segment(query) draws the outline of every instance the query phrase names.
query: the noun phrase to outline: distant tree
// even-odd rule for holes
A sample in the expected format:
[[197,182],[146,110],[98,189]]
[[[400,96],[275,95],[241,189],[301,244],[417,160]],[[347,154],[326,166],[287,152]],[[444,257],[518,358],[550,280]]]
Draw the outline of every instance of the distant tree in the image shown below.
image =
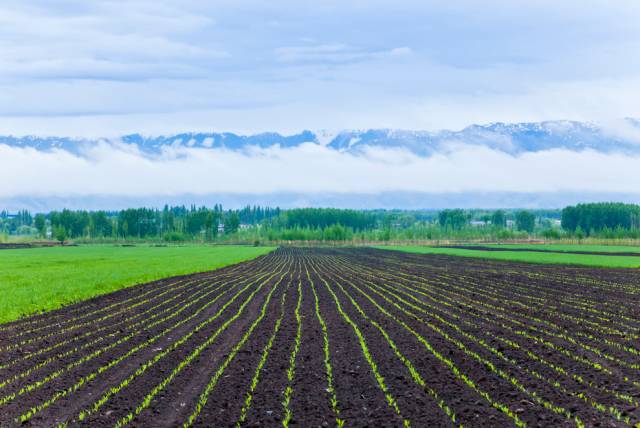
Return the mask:
[[561,238],[561,234],[558,228],[547,228],[542,231],[542,236],[548,239],[559,239]]
[[65,228],[60,226],[57,226],[54,230],[54,235],[56,240],[62,245],[63,245],[67,238],[67,232]]
[[591,233],[591,231],[599,232],[605,229],[613,230],[619,228],[625,230],[636,229],[640,227],[640,205],[617,203],[589,203],[587,204],[579,204],[575,206],[568,206],[562,210],[561,222],[563,229],[571,232],[575,231],[579,227],[584,231]]
[[520,231],[525,231],[529,233],[533,232],[535,225],[535,215],[525,210],[521,210],[516,213],[516,229]]
[[102,211],[98,211],[96,212],[91,212],[90,214],[89,235],[93,237],[108,237],[112,235],[113,231],[113,225],[106,212]]
[[240,218],[237,212],[234,212],[229,215],[227,215],[225,219],[224,226],[225,233],[236,233],[239,228],[240,222]]
[[323,234],[323,239],[330,241],[343,241],[351,238],[352,234],[351,230],[339,224],[334,224],[324,229]]
[[164,235],[163,238],[166,241],[174,242],[183,241],[185,240],[185,236],[183,234],[173,231],[175,232],[169,232]]
[[[344,209],[326,208],[299,208],[285,211],[281,220],[287,228],[292,228],[297,227],[324,228],[338,224],[356,230],[365,230],[373,228],[376,223],[376,219],[374,215],[368,212]],[[391,217],[387,216],[388,221],[392,222]],[[278,207],[275,211],[279,212]]]
[[506,215],[504,211],[502,210],[498,210],[494,211],[491,217],[491,222],[494,226],[502,228],[506,227]]
[[22,225],[17,228],[16,233],[19,235],[31,235],[32,233],[32,229],[30,226],[26,225]]
[[440,226],[444,228],[448,228],[456,230],[460,230],[466,225],[468,221],[468,217],[462,209],[445,209],[439,213],[438,218]]
[[206,214],[206,219],[205,217],[204,225],[206,233],[208,239],[212,239],[217,236],[219,219],[218,221],[218,215],[216,212],[209,210]]
[[27,226],[31,226],[33,220],[31,215],[29,211],[27,210],[19,210],[15,218],[16,223],[17,227],[26,225]]
[[35,218],[34,219],[34,225],[35,227],[38,231],[38,233],[41,238],[45,238],[46,236],[46,216],[43,214],[36,214]]

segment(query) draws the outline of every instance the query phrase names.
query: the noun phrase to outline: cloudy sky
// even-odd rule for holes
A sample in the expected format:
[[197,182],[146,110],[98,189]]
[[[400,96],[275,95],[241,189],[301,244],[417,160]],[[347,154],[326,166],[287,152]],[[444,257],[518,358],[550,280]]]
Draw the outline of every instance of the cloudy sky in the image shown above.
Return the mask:
[[[129,133],[157,135],[188,131],[277,132],[292,133],[307,129],[460,129],[473,123],[538,121],[565,119],[614,123],[624,117],[640,117],[640,3],[635,0],[597,0],[377,1],[327,1],[68,0],[6,0],[0,3],[0,135],[115,137]],[[299,191],[365,190],[370,192],[399,190],[437,192],[474,190],[480,174],[484,174],[483,190],[557,191],[559,186],[578,192],[585,186],[603,191],[640,188],[640,178],[626,169],[639,159],[632,156],[562,151],[538,154],[536,159],[487,151],[477,153],[464,150],[426,159],[386,152],[387,166],[368,155],[357,159],[315,147],[304,147],[260,157],[216,152],[189,152],[176,159],[150,159],[117,149],[96,148],[91,158],[64,153],[35,153],[1,146],[0,171],[29,168],[27,186],[0,184],[0,197],[39,191],[69,193],[82,181],[87,194],[130,192],[131,185],[115,191],[110,170],[124,168],[126,180],[160,181],[163,185],[134,186],[139,193],[160,193],[181,183],[176,193],[193,187],[202,192],[220,192],[220,181],[206,186],[206,173],[214,167],[257,171],[254,177],[235,180],[233,191],[279,191],[297,181]],[[534,181],[541,166],[562,164],[574,168],[551,174],[546,181]],[[481,168],[476,160],[498,164],[506,175]],[[444,186],[442,176],[468,171]],[[605,171],[597,174],[579,171],[581,164]],[[172,179],[160,179],[167,167],[175,167]],[[325,170],[334,166],[339,172],[327,180]],[[260,171],[273,172],[269,180],[259,180]],[[295,172],[312,178],[296,181]]]
[[549,119],[597,120],[640,115],[640,3],[634,0],[590,0],[384,1],[305,1],[89,0],[6,0],[0,3],[0,133],[111,136],[132,132],[159,134],[185,130],[266,131],[296,132],[302,129],[389,128],[422,129],[460,128],[471,123],[535,121]]

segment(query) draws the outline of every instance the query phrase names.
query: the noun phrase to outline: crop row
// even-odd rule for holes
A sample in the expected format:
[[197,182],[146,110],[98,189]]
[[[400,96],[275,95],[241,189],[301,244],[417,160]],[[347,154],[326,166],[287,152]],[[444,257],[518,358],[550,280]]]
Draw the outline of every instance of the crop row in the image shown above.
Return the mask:
[[[399,303],[418,311],[439,322],[466,339],[472,341],[490,352],[501,360],[515,366],[520,370],[524,371],[528,375],[534,377],[540,383],[548,383],[548,379],[535,371],[521,366],[512,358],[507,358],[503,352],[487,344],[487,342],[468,333],[461,329],[456,323],[469,325],[473,330],[477,330],[477,326],[461,318],[446,312],[442,309],[442,303],[449,303],[447,302],[438,302],[440,306],[429,305],[419,300],[407,293],[405,293],[408,297],[413,298],[417,304],[423,305],[433,310],[437,309],[450,317],[456,319],[454,323],[447,321],[436,313],[427,311],[420,307],[402,298],[399,294],[388,291],[388,294],[395,303]],[[608,408],[593,401],[589,401],[592,405],[600,410],[613,413],[619,419],[621,412],[613,408]],[[588,396],[581,392],[574,392],[574,395],[581,395],[581,399],[588,401]],[[544,406],[559,412],[561,409],[548,403]],[[557,381],[554,381],[552,385],[562,390],[566,393],[570,393],[565,389],[560,387]],[[411,317],[416,318],[416,314],[406,311]],[[453,304],[448,305],[453,307]]]
[[[533,304],[537,304],[539,309],[556,309],[555,303],[562,303],[562,311],[556,312],[557,316],[563,317],[568,310],[577,311],[584,318],[597,313],[600,321],[615,323],[616,318],[635,324],[640,324],[640,319],[628,316],[628,311],[620,310],[628,303],[624,300],[616,299],[615,311],[608,311],[598,307],[611,303],[597,298],[607,288],[599,281],[592,284],[576,281],[574,271],[570,275],[561,275],[553,271],[548,274],[536,273],[519,270],[511,272],[507,271],[504,265],[495,268],[487,268],[452,274],[446,271],[438,273],[429,272],[430,276],[447,281],[453,277],[464,281],[466,285],[475,286],[479,284],[483,290],[496,290],[496,284],[502,295],[511,295],[528,302],[522,307],[529,308]],[[403,261],[401,266],[416,268],[423,271],[424,267],[414,263]],[[639,325],[631,326],[621,323],[624,327],[637,330]],[[582,289],[583,293],[575,293],[576,285]],[[394,259],[390,257],[387,262],[392,264]]]
[[[255,425],[316,426],[319,420],[337,428],[363,424],[385,426],[528,426],[607,425],[640,427],[640,366],[636,326],[640,324],[636,310],[621,315],[610,302],[631,298],[635,275],[593,273],[574,270],[473,261],[442,257],[404,255],[378,250],[328,249],[280,249],[269,256],[216,273],[162,283],[155,294],[148,289],[105,302],[106,312],[92,306],[90,317],[74,310],[71,317],[54,318],[66,332],[42,342],[30,342],[27,355],[10,348],[6,353],[16,357],[0,369],[0,424],[85,425],[143,426],[166,420],[171,426],[251,426]],[[26,340],[56,332],[25,321],[24,328],[34,332],[23,335],[15,328],[11,336]],[[601,304],[592,291],[599,286],[609,304]],[[98,323],[92,332],[91,319]]]
[[[228,293],[231,289],[227,288],[213,298],[205,300],[206,303],[189,316],[180,319],[177,323],[165,328],[159,333],[145,340],[118,357],[114,357],[87,375],[82,377],[72,385],[65,389],[57,391],[48,399],[34,406],[19,416],[20,422],[26,422],[38,413],[49,407],[58,400],[75,392],[104,373],[130,358],[137,353],[139,353],[169,334],[184,325],[188,325],[190,321],[195,320],[209,308]],[[201,322],[178,340],[169,349],[173,350],[185,342],[190,337],[220,317],[220,315],[244,293],[255,287],[255,282],[249,280],[249,283],[236,292],[214,315]],[[100,398],[93,407],[94,411],[98,409],[112,396],[130,383],[127,378],[114,388]],[[267,272],[258,277],[258,282],[265,277],[271,278],[276,272]],[[90,408],[86,409],[77,416],[79,420],[91,412]],[[160,354],[155,355],[151,361],[157,361],[158,355],[166,356],[167,350]],[[146,371],[148,361],[137,370]],[[173,318],[177,313],[168,315]],[[155,322],[161,324],[162,319]],[[285,264],[281,263],[281,270]]]
[[254,372],[250,385],[249,390],[246,392],[244,402],[237,422],[236,423],[236,428],[240,428],[244,422],[245,422],[253,400],[254,393],[255,393],[261,378],[262,371],[266,363],[277,336],[280,330],[285,314],[285,305],[287,294],[286,290],[281,296],[280,305],[280,314],[275,324],[271,335],[267,343],[262,350],[259,361]]
[[[141,312],[132,311],[136,306],[129,307],[133,313],[117,323],[94,328],[84,333],[51,343],[35,351],[13,359],[0,366],[0,370],[4,370],[23,362],[30,360],[57,349],[79,342],[79,345],[39,361],[22,372],[13,375],[11,379],[23,378],[34,371],[44,367],[52,362],[57,361],[83,351],[97,344],[116,339],[125,332],[140,332],[156,325],[153,321],[162,315],[179,309],[190,301],[192,305],[196,299],[201,301],[200,296],[207,297],[212,289],[216,290],[225,286],[233,286],[250,280],[252,272],[247,272],[248,277],[232,278],[225,281],[219,280],[208,282],[204,281],[198,282],[194,290],[183,290],[172,296]],[[11,381],[5,380],[0,382],[0,390]],[[95,336],[96,338],[83,343],[83,341]],[[111,330],[110,333],[99,335]],[[182,297],[188,297],[187,301]],[[163,318],[164,321],[171,318]],[[178,302],[171,305],[174,301]]]
[[[420,283],[428,288],[430,292],[443,296],[447,296],[457,304],[465,305],[472,309],[479,309],[497,316],[496,313],[504,313],[506,319],[521,327],[524,327],[547,336],[567,342],[569,346],[574,345],[578,346],[597,355],[598,358],[603,358],[619,364],[623,367],[635,370],[639,367],[637,363],[628,361],[612,355],[602,348],[598,348],[580,340],[573,338],[572,334],[581,335],[574,330],[570,331],[538,316],[528,315],[529,311],[513,311],[514,301],[498,294],[490,295],[479,286],[475,289],[472,281],[460,283],[453,278],[447,282],[435,280],[431,277],[428,283],[418,277],[411,277],[404,274],[397,275],[384,273],[388,276],[394,276],[403,280]],[[587,336],[591,341],[620,350],[624,351],[636,356],[637,354],[633,347],[625,346],[610,340],[596,336]],[[479,300],[477,296],[485,296],[485,300]],[[598,370],[601,364],[593,363]],[[492,288],[488,284],[485,288]]]
[[[197,278],[189,277],[147,290],[143,293],[136,293],[133,297],[122,300],[88,312],[73,316],[66,315],[66,319],[62,321],[50,322],[46,325],[31,329],[20,331],[13,335],[1,337],[2,342],[7,344],[0,346],[0,353],[10,351],[14,349],[44,341],[50,341],[53,337],[71,333],[90,325],[94,330],[101,323],[138,308],[157,300],[166,301],[166,296],[184,291],[189,291],[200,286],[203,282],[216,280],[222,282],[236,277],[239,267],[235,267],[217,275],[215,272]],[[18,341],[13,340],[28,335],[32,335],[32,337]],[[96,319],[91,316],[107,312]],[[50,333],[41,333],[45,329],[52,329]]]
[[[267,282],[278,273],[274,273],[254,289],[246,298],[235,313],[230,317],[203,342],[199,345],[184,359],[175,367],[173,371],[152,389],[135,409],[122,418],[116,423],[116,427],[121,427],[131,422],[133,418],[149,407],[154,397],[168,385],[181,371],[195,360],[204,350],[212,345],[222,332],[223,332],[235,321],[242,315],[245,309]],[[278,281],[274,284],[269,292],[265,301],[262,306],[259,317],[251,325],[250,329],[245,333],[240,341],[234,347],[225,361],[218,369],[202,393],[194,410],[185,425],[191,425],[203,407],[206,403],[209,392],[215,385],[226,368],[236,355],[239,349],[246,341],[255,328],[264,317],[265,312],[268,305],[274,292],[286,274],[286,272],[280,276]],[[183,343],[187,340],[189,335],[181,337],[180,342]],[[218,312],[217,316],[223,312],[226,307],[224,307]],[[135,373],[138,375],[142,373],[142,368]],[[160,358],[156,357],[150,364],[154,363]]]
[[[106,343],[106,345],[80,357],[80,358],[59,368],[54,372],[36,381],[23,385],[19,391],[0,398],[0,406],[18,397],[41,387],[61,376],[66,372],[88,362],[113,349],[124,344],[130,340],[139,336],[144,332],[178,317],[185,311],[201,302],[207,303],[195,315],[206,309],[215,293],[224,287],[229,287],[229,283],[223,283],[217,286],[211,284],[203,285],[199,291],[191,295],[189,299],[180,301],[176,304],[165,308],[161,310],[156,307],[153,308],[153,315],[129,326],[127,333],[121,337],[116,336],[126,331],[121,329],[108,335],[99,337],[95,340],[86,343],[79,347],[73,348],[63,353],[49,357],[26,369],[0,382],[0,390],[18,380],[26,378],[37,370],[42,369],[53,363],[58,363],[64,358],[82,351],[97,343]],[[248,281],[239,281],[240,284]]]
[[[468,356],[482,363],[497,376],[509,381],[516,389],[525,394],[533,401],[554,412],[562,414],[580,425],[581,421],[573,414],[543,398],[534,391],[530,391],[522,385],[518,378],[497,367],[495,363],[468,349],[462,341],[455,339],[441,328],[419,317],[415,312],[420,312],[463,338],[472,342],[477,346],[491,353],[493,357],[515,368],[515,372],[522,372],[524,379],[536,378],[535,386],[542,384],[550,384],[562,393],[583,401],[599,411],[610,414],[616,419],[630,423],[630,416],[614,406],[599,403],[588,395],[588,387],[595,386],[575,374],[572,380],[577,380],[581,388],[571,390],[562,386],[556,381],[551,382],[546,376],[526,367],[522,362],[513,357],[507,357],[503,351],[497,349],[472,333],[465,332],[458,324],[474,327],[471,331],[483,331],[483,328],[457,316],[453,316],[444,309],[448,307],[460,310],[460,299],[454,297],[449,302],[433,298],[427,293],[422,293],[421,300],[406,292],[404,298],[399,294],[396,282],[395,289],[388,284],[380,285],[365,280],[366,285],[389,305],[408,317],[425,325],[446,338]],[[382,278],[395,276],[388,269],[380,270],[372,268],[365,272],[347,263],[338,265],[342,274],[350,269],[361,278]],[[601,387],[594,387],[599,392],[611,392],[619,399],[636,404],[627,394]],[[476,317],[485,322],[482,315],[490,315],[488,311],[479,315],[472,306],[459,313],[467,317]],[[564,374],[570,378],[569,371],[547,362],[547,367],[553,368],[557,374]],[[504,344],[514,343],[512,348],[522,350],[524,346],[517,344],[509,339],[501,338]],[[534,356],[533,360],[538,362],[545,361],[532,351],[526,350],[526,356]],[[453,321],[447,321],[432,310],[447,314]],[[435,304],[427,304],[425,297],[432,299]],[[404,284],[401,286],[407,288],[413,293],[417,292]],[[414,298],[413,302],[406,300],[407,296]],[[336,258],[332,258],[332,263],[336,263]],[[424,306],[433,311],[425,311]]]

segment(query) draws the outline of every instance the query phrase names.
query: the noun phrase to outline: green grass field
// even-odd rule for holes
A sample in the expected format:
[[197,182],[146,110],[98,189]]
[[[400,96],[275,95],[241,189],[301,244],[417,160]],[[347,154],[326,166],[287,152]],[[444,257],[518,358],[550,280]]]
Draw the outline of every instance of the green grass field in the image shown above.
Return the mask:
[[631,246],[609,245],[601,245],[581,244],[577,245],[573,244],[490,244],[484,246],[499,248],[532,249],[548,251],[563,252],[571,251],[592,252],[628,253],[636,253],[640,254],[640,247]]
[[178,246],[159,247],[145,246],[127,247],[105,246],[81,246],[10,250],[0,250],[0,323],[14,320],[24,315],[57,308],[98,295],[108,293],[129,286],[171,276],[210,270],[247,260],[272,251],[274,247],[220,246]]
[[548,264],[566,264],[581,265],[599,267],[622,268],[635,268],[640,267],[640,257],[636,256],[619,256],[572,254],[564,254],[560,252],[534,252],[512,251],[493,251],[471,250],[451,248],[420,246],[377,246],[376,248],[424,254],[440,254],[467,257],[492,259],[510,261],[515,261]]

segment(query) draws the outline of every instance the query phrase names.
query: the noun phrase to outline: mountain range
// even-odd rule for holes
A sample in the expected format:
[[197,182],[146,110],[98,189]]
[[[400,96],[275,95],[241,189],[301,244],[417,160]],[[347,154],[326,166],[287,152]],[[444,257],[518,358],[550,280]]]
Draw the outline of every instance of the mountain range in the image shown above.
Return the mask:
[[45,151],[58,149],[81,155],[83,147],[100,141],[135,146],[143,152],[151,155],[160,153],[164,147],[178,146],[203,149],[222,148],[230,150],[243,150],[250,147],[266,148],[275,146],[290,148],[306,143],[315,143],[342,152],[357,154],[370,147],[381,147],[407,150],[419,156],[428,156],[434,153],[452,150],[459,144],[479,145],[511,154],[517,154],[555,149],[578,151],[590,149],[601,152],[622,152],[628,154],[640,154],[640,119],[628,119],[619,122],[614,126],[604,126],[593,122],[555,121],[510,124],[504,123],[495,123],[484,125],[472,125],[458,131],[445,130],[439,131],[417,131],[386,129],[346,130],[337,132],[305,130],[297,134],[285,135],[270,132],[251,135],[240,135],[228,132],[214,132],[184,133],[166,136],[145,136],[138,134],[125,135],[119,138],[97,140],[64,137],[0,136],[0,144],[18,147],[29,147]]
[[[613,124],[567,121],[553,121],[529,123],[473,125],[457,131],[418,131],[383,129],[328,131],[304,131],[291,135],[272,133],[245,135],[209,132],[185,133],[167,136],[146,136],[135,134],[109,139],[89,139],[64,137],[0,136],[0,147],[30,148],[53,155],[49,159],[67,159],[69,153],[99,162],[111,162],[109,155],[91,153],[88,149],[104,144],[111,148],[139,153],[151,161],[181,158],[185,150],[224,150],[250,153],[257,148],[278,147],[292,149],[302,145],[314,144],[357,157],[377,148],[382,148],[410,152],[419,157],[426,158],[434,154],[454,153],[463,146],[471,146],[508,154],[516,164],[530,162],[531,158],[517,156],[540,152],[543,156],[554,151],[571,151],[580,157],[584,151],[613,154],[615,159],[627,159],[625,170],[614,170],[610,173],[634,177],[636,173],[628,170],[633,160],[640,156],[640,119],[624,119]],[[73,183],[59,182],[52,188],[43,183],[47,190],[16,192],[11,180],[5,181],[5,195],[0,195],[0,209],[16,210],[26,208],[38,213],[60,208],[117,209],[135,206],[161,206],[165,204],[205,204],[222,203],[227,207],[237,207],[249,204],[258,204],[283,207],[326,206],[349,208],[423,208],[436,209],[448,207],[477,208],[515,207],[538,208],[558,208],[579,202],[611,200],[640,203],[640,193],[614,187],[609,191],[581,186],[558,186],[554,178],[563,173],[547,171],[540,179],[551,183],[548,191],[466,191],[462,185],[459,191],[439,192],[406,191],[400,188],[394,191],[345,193],[339,186],[330,187],[325,191],[306,192],[302,183],[296,191],[253,192],[250,185],[246,192],[200,192],[196,194],[170,192],[150,186],[150,192],[133,195],[116,186],[103,186],[108,192],[84,193],[76,192]],[[476,162],[481,163],[496,157],[472,150],[464,156],[472,163],[461,163],[463,169]],[[398,155],[387,152],[373,157],[375,162],[398,159]],[[119,171],[118,157],[105,174],[107,183],[114,181],[108,171]],[[451,172],[470,175],[475,173],[453,169],[444,171],[444,177]],[[600,164],[592,162],[583,168],[597,168]],[[330,162],[325,170],[330,174],[334,173]],[[282,169],[288,169],[285,156],[283,162]],[[481,184],[485,178],[479,177],[477,181]],[[505,165],[495,164],[497,170]],[[37,177],[37,173],[26,174]]]

